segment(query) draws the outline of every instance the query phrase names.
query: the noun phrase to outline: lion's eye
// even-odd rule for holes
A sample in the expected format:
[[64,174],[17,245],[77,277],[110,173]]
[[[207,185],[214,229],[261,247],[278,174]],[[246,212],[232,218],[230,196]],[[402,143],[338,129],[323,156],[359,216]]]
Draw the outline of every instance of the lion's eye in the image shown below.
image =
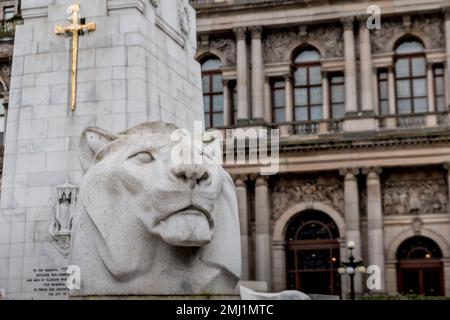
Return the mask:
[[150,153],[146,152],[141,152],[134,155],[132,158],[140,163],[145,164],[147,164],[153,161],[154,159],[152,155]]

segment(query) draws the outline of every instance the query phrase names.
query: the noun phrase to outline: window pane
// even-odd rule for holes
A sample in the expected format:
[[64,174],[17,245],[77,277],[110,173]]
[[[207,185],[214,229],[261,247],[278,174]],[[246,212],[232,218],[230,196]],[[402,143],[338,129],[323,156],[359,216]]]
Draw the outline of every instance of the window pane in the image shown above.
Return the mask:
[[210,128],[210,117],[209,113],[205,113],[205,126],[206,128]]
[[398,113],[403,114],[407,113],[411,113],[412,111],[411,100],[407,99],[403,99],[405,100],[398,100],[397,103]]
[[397,47],[396,52],[400,54],[410,53],[414,53],[423,51],[423,47],[421,43],[415,40],[408,40],[410,41],[405,41],[403,42]]
[[381,115],[388,115],[389,113],[389,105],[388,101],[381,101],[380,104],[380,111]]
[[320,55],[319,54],[316,50],[311,50],[311,49],[309,50],[305,50],[298,55],[295,60],[295,62],[301,62],[299,63],[306,62],[316,61],[320,59]]
[[413,84],[414,96],[417,97],[422,97],[427,95],[426,80],[424,79],[415,79],[414,81],[413,79]]
[[309,80],[311,85],[315,85],[323,83],[322,82],[321,67],[319,66],[314,66],[309,68],[310,79]]
[[310,89],[310,94],[311,104],[321,104],[322,102],[322,88],[320,87],[314,87]]
[[295,82],[296,85],[306,85],[307,83],[307,78],[306,73],[307,69],[305,68],[298,68],[295,72],[294,74]]
[[444,97],[437,97],[436,100],[436,105],[437,111],[446,111],[445,105],[445,101]]
[[426,112],[427,110],[427,99],[425,98],[417,98],[415,99],[414,100],[414,112],[418,113],[422,112]]
[[283,81],[276,81],[273,83],[273,87],[276,88],[284,88],[285,86],[285,82]]
[[409,77],[409,59],[399,59],[396,63],[395,68],[396,76],[399,77]]
[[217,93],[218,92],[223,92],[223,87],[222,76],[220,75],[214,75],[212,80],[213,84],[213,92]]
[[309,120],[308,117],[308,112],[306,107],[298,107],[296,108],[295,109],[295,120],[298,121],[304,121]]
[[438,95],[444,95],[444,82],[442,77],[436,77],[435,80],[435,94]]
[[303,89],[295,89],[294,94],[295,92],[295,105],[298,106],[306,106],[307,104],[308,99],[307,96],[307,89],[305,88],[301,88]]
[[222,65],[220,60],[218,59],[209,59],[202,64],[201,69],[204,71],[208,71],[215,70],[219,69]]
[[213,98],[213,110],[216,111],[222,111],[223,109],[223,96],[221,95],[214,95]]
[[344,77],[342,76],[334,76],[332,77],[330,82],[333,84],[336,83],[343,83],[344,81]]
[[345,115],[345,104],[333,104],[332,107],[332,117],[335,119],[343,118]]
[[419,57],[417,58],[412,58],[412,70],[413,76],[425,76],[426,74],[426,69],[425,60],[423,57]]
[[202,79],[202,83],[203,93],[209,93],[210,91],[210,80],[209,76],[203,76]]
[[381,71],[383,72],[379,72],[378,77],[379,80],[387,80],[388,76],[388,73],[385,71]]
[[207,95],[203,97],[204,105],[204,111],[209,112],[210,110],[210,97],[211,96]]
[[277,108],[276,110],[275,108],[274,117],[275,118],[274,121],[277,122],[281,122],[285,121],[285,109],[283,108]]
[[331,89],[331,98],[333,103],[340,102],[344,102],[345,100],[345,94],[344,85],[333,85]]
[[283,90],[276,90],[274,93],[274,106],[278,107],[281,106],[285,106],[285,91]]
[[213,127],[219,127],[224,125],[223,117],[223,113],[214,113],[213,116]]
[[311,108],[311,120],[319,120],[323,118],[322,113],[322,107],[321,105],[319,106],[315,106]]
[[444,74],[444,70],[443,67],[439,66],[437,67],[435,67],[434,70],[434,74],[437,75],[442,75]]
[[410,81],[408,80],[398,80],[397,83],[397,97],[402,98],[411,96],[410,87]]
[[379,83],[379,97],[382,99],[388,99],[388,87],[387,82],[384,81]]

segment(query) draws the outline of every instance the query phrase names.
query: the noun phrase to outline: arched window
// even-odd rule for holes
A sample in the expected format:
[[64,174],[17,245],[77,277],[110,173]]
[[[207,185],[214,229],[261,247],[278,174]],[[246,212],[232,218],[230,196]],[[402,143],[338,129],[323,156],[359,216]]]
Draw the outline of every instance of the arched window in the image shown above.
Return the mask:
[[320,55],[318,51],[311,47],[306,47],[295,58],[294,89],[294,119],[297,121],[317,120],[322,119],[322,77],[320,59]]
[[220,69],[222,65],[220,60],[216,58],[209,58],[202,63],[202,79],[203,97],[205,117],[205,128],[216,127],[224,126],[223,107],[223,90],[222,73]]
[[398,44],[395,50],[396,55],[395,66],[396,87],[397,107],[397,112],[401,114],[427,112],[427,90],[426,67],[426,62],[423,45],[419,40],[413,37],[406,37]]
[[333,220],[325,213],[312,210],[308,210],[301,213],[294,217],[289,224],[286,230],[287,249],[286,251],[287,289],[297,289],[306,293],[340,295],[340,284],[337,269],[339,266],[339,244],[337,240],[339,237],[339,232],[337,227]]
[[432,240],[426,237],[420,236],[415,236],[404,241],[399,247],[397,252],[398,266],[398,292],[405,294],[419,294],[435,296],[444,295],[444,290],[442,260],[442,253],[438,245]]

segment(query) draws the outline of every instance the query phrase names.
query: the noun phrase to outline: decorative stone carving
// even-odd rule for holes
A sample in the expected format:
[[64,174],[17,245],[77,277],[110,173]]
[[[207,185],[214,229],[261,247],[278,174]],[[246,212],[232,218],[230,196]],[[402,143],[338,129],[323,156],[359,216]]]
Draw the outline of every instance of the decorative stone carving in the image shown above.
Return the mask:
[[181,30],[185,35],[189,34],[191,30],[191,23],[192,21],[189,10],[189,4],[187,0],[178,0],[178,17]]
[[213,38],[210,43],[210,47],[222,52],[222,53],[224,57],[224,61],[223,62],[225,66],[235,66],[236,64],[236,45],[234,40],[233,39],[225,38]]
[[265,39],[264,43],[265,49],[264,51],[265,55],[265,62],[281,62],[285,61],[286,52],[292,42],[296,40],[297,34],[293,31],[282,30],[284,31],[273,32],[269,33]]
[[288,290],[277,293],[256,292],[246,287],[240,286],[240,294],[242,300],[312,300],[309,296],[299,291],[295,290]]
[[391,52],[393,48],[386,45],[391,43],[396,39],[403,35],[412,32],[420,33],[425,35],[429,38],[431,49],[441,48],[445,48],[445,33],[443,29],[444,24],[441,17],[438,16],[422,15],[419,17],[414,17],[412,20],[411,25],[405,25],[402,19],[383,19],[381,28],[372,31],[371,34],[372,49],[374,54]]
[[50,227],[49,232],[55,242],[55,244],[59,251],[65,255],[69,254],[70,250],[71,233],[73,216],[75,212],[78,196],[78,188],[68,182],[61,186],[57,187],[57,199],[56,210],[54,220]]
[[389,215],[416,214],[439,213],[447,212],[448,206],[447,185],[444,177],[433,176],[428,178],[416,178],[413,176],[409,175],[399,179],[397,176],[395,179],[391,177],[384,183],[382,192],[383,196],[383,204],[384,214]]
[[287,56],[286,52],[291,49],[293,42],[299,42],[299,37],[301,37],[301,41],[305,43],[320,43],[323,52],[324,58],[342,57],[344,54],[342,27],[337,25],[330,25],[328,26],[309,27],[307,33],[302,29],[298,32],[291,30],[285,30],[268,33],[264,40],[265,50],[265,62],[285,62]]
[[293,178],[289,183],[286,181],[281,181],[272,191],[272,209],[273,219],[275,220],[286,210],[296,204],[302,202],[311,203],[316,201],[318,202],[322,202],[331,206],[342,214],[344,211],[344,194],[342,182],[336,178],[326,178],[320,177],[317,179],[312,179],[302,180]]
[[70,293],[75,296],[122,295],[126,296],[141,295],[188,295],[233,294],[240,276],[241,262],[239,222],[236,197],[233,180],[223,168],[217,165],[207,165],[174,164],[171,154],[172,146],[180,147],[180,142],[171,141],[171,135],[177,128],[173,125],[160,122],[142,124],[118,134],[109,133],[97,128],[88,128],[83,132],[80,144],[80,159],[85,174],[81,181],[78,211],[74,223],[71,264],[81,267],[81,290],[75,290]]
[[310,28],[308,35],[309,39],[315,43],[320,43],[324,50],[325,58],[329,58],[344,57],[344,44],[342,28],[337,25],[332,25],[330,26],[323,26],[316,28]]

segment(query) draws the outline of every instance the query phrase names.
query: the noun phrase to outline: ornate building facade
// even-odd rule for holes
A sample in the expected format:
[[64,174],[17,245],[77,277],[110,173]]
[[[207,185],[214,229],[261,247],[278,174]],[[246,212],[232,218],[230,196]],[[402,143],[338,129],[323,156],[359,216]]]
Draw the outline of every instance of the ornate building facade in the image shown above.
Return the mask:
[[[381,287],[370,291],[366,284],[367,275],[356,275],[357,293],[418,294],[450,296],[450,134],[449,104],[450,100],[450,1],[439,0],[403,1],[344,1],[194,0],[192,4],[197,9],[198,59],[202,66],[206,126],[215,128],[262,127],[280,130],[280,171],[274,176],[261,176],[259,165],[226,165],[235,180],[240,212],[244,279],[266,281],[272,291],[295,288],[307,293],[346,294],[349,289],[347,277],[338,275],[337,269],[347,257],[346,242],[355,241],[355,255],[363,259],[366,266],[375,265],[381,269]],[[374,17],[367,14],[368,5],[377,5],[381,14],[380,25],[371,25]]]

